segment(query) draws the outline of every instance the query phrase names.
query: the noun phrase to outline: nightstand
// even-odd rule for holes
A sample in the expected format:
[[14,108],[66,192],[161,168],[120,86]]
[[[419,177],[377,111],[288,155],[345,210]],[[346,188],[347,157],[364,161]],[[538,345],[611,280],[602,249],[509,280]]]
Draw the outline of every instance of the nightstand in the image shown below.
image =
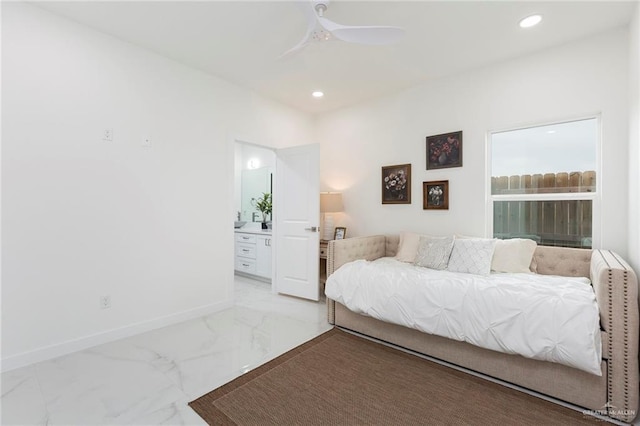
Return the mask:
[[329,240],[320,240],[320,256],[319,254],[320,259],[327,259],[328,244]]
[[327,266],[326,261],[327,263],[328,245],[329,240],[320,240],[320,250],[319,257],[320,261],[319,274],[319,282],[322,286],[322,290],[326,281],[327,277],[326,270],[327,272]]

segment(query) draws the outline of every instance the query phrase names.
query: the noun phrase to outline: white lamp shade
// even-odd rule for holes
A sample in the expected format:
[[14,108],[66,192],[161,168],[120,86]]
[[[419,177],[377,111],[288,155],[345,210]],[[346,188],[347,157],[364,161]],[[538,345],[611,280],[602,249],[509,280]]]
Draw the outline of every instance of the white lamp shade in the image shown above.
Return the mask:
[[322,213],[339,212],[344,210],[342,199],[342,193],[336,193],[326,192],[324,193],[320,193],[320,209]]
[[340,212],[344,210],[342,199],[342,194],[340,193],[322,192],[324,193],[320,193],[320,207],[321,211],[324,215],[323,230],[323,240],[329,240],[333,239],[334,231],[334,221],[332,215],[329,213]]

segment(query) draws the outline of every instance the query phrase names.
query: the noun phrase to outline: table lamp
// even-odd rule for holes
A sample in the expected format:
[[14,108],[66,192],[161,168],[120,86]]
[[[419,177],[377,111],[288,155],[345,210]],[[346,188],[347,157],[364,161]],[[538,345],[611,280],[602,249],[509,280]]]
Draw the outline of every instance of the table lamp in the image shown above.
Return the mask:
[[323,221],[323,240],[333,240],[335,227],[332,213],[343,211],[342,193],[322,192],[320,195],[320,209],[324,216]]

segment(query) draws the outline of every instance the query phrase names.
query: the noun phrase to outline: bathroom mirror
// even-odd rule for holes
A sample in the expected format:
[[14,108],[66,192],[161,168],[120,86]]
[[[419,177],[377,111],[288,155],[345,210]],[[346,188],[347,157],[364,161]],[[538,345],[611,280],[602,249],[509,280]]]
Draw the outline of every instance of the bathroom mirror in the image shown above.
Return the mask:
[[248,222],[262,222],[262,214],[255,206],[255,201],[262,197],[263,193],[271,192],[271,173],[268,167],[261,167],[263,168],[242,170],[241,181],[241,220]]

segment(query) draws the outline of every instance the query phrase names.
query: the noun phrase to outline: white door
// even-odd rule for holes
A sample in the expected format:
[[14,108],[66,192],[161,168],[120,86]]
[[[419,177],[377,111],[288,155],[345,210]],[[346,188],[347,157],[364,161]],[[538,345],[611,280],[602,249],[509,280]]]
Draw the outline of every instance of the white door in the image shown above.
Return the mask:
[[276,188],[274,192],[275,244],[276,266],[275,270],[276,292],[313,300],[319,300],[319,151],[319,145],[315,144],[277,150],[276,171]]

